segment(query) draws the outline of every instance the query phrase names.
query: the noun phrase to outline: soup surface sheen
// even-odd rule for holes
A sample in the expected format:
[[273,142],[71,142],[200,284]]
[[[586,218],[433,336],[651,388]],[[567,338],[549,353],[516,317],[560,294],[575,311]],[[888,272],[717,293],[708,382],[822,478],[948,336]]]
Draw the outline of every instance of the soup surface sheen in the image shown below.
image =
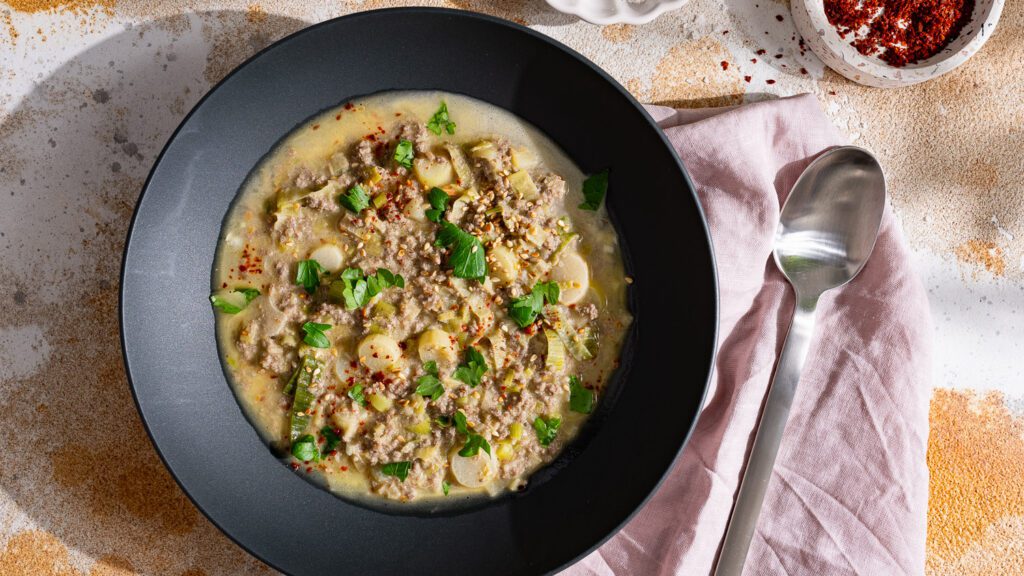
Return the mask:
[[295,469],[345,496],[406,501],[439,498],[455,499],[522,488],[532,472],[550,461],[572,440],[601,397],[615,368],[631,317],[626,306],[626,279],[617,237],[600,200],[608,173],[585,177],[563,152],[536,129],[506,111],[464,96],[434,92],[393,92],[366,97],[331,110],[296,128],[251,174],[226,218],[213,277],[218,340],[236,396],[265,441]]

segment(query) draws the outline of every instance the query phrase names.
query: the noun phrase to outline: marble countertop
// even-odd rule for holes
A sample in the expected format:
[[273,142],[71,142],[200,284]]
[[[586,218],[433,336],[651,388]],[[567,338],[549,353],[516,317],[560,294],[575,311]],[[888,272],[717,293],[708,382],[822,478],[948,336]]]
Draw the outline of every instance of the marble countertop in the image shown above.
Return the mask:
[[[187,576],[272,572],[226,539],[194,509],[159,462],[136,414],[121,362],[116,311],[121,250],[136,197],[159,150],[185,114],[212,85],[243,60],[275,40],[311,24],[352,11],[415,3],[382,0],[318,2],[79,0],[0,0],[0,401],[0,574],[79,575],[165,574]],[[916,266],[930,294],[936,341],[928,462],[931,472],[927,575],[1024,574],[1024,299],[1024,3],[1008,2],[994,37],[968,64],[930,83],[894,90],[865,89],[827,70],[799,41],[785,0],[696,0],[643,26],[595,26],[555,12],[540,0],[450,0],[418,3],[482,11],[520,22],[562,41],[601,65],[641,100],[681,107],[722,106],[810,91],[850,140],[875,152],[886,170],[893,207],[913,248]]]

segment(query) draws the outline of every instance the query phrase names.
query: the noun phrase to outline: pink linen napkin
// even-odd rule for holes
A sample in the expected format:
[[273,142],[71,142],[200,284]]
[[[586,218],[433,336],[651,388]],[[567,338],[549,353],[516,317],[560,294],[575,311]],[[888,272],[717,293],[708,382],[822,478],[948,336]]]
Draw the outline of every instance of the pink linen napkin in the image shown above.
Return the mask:
[[[849,285],[826,294],[819,303],[817,325],[744,574],[890,575],[923,574],[928,475],[925,456],[927,442],[931,327],[925,291],[915,274],[897,223],[887,208],[874,254],[860,275]],[[719,350],[707,397],[696,429],[670,475],[652,499],[622,531],[564,574],[626,575],[709,574],[722,540],[748,446],[792,313],[795,297],[770,257],[781,206],[801,171],[822,151],[844,143],[811,95],[721,109],[689,110],[649,107],[689,170],[708,221],[717,260],[721,298]]]

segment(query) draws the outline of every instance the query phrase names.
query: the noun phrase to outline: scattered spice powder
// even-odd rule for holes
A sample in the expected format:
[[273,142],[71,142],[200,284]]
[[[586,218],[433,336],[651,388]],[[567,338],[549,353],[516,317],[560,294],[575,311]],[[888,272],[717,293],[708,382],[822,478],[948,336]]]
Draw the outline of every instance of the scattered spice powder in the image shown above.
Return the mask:
[[729,66],[729,62],[724,60],[722,61],[721,62],[721,66],[723,70],[728,70]]
[[825,0],[824,7],[827,18],[843,39],[852,33],[855,37],[851,43],[861,54],[878,57],[892,66],[905,66],[933,56],[956,37],[973,13],[974,0]]

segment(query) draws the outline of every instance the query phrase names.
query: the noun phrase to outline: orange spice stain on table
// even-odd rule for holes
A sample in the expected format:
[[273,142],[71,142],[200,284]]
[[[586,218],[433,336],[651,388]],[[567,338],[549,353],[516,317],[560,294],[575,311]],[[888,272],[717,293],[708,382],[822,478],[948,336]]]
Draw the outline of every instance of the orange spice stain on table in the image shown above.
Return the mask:
[[[930,474],[927,546],[927,572],[932,575],[1019,573],[997,569],[992,563],[1024,563],[1024,557],[1018,549],[1018,556],[983,554],[965,556],[966,552],[982,546],[1004,548],[1003,544],[986,542],[1002,533],[1017,533],[1010,540],[1024,538],[1024,522],[1013,523],[1012,519],[1024,520],[1024,432],[1024,420],[1010,413],[1001,394],[993,392],[983,395],[938,388],[931,399],[930,426],[927,457]],[[991,569],[978,570],[977,563],[988,563]]]
[[680,43],[673,46],[657,65],[652,81],[651,97],[652,103],[681,108],[691,108],[742,104],[744,89],[744,81],[736,66],[724,71],[721,62],[731,60],[732,56],[723,44],[709,36],[697,40]]
[[628,24],[614,24],[601,27],[601,33],[604,38],[614,43],[623,43],[628,41],[633,37],[635,30],[635,26]]
[[973,265],[980,269],[982,267],[996,277],[1004,276],[1006,271],[1006,261],[1001,247],[994,242],[977,239],[972,239],[956,247],[954,252],[958,260],[963,263]]
[[5,4],[17,11],[29,13],[50,12],[60,11],[81,14],[94,9],[98,9],[111,13],[116,4],[116,0],[4,0]]

